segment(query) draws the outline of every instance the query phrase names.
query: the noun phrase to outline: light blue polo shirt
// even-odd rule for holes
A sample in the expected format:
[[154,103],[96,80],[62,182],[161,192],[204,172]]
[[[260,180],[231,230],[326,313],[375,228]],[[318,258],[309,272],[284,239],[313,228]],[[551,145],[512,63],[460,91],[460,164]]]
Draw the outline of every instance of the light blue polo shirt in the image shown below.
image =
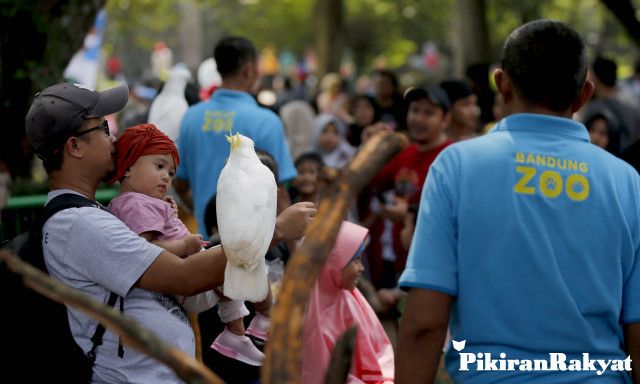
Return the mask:
[[[490,353],[497,359],[502,351],[511,359],[548,359],[548,353],[564,353],[579,358],[588,351],[592,358],[625,359],[621,321],[627,323],[640,322],[640,178],[632,167],[589,142],[588,132],[582,124],[567,119],[535,114],[517,114],[503,119],[491,133],[479,138],[458,143],[445,149],[431,166],[422,194],[416,230],[400,285],[435,290],[455,296],[450,325],[452,340],[467,341],[463,353]],[[625,373],[607,371],[600,377],[595,372],[519,371],[459,371],[461,354],[450,347],[446,357],[447,368],[455,382],[484,383],[504,379],[508,382],[520,382],[527,379],[548,382],[631,382]]]
[[194,203],[194,214],[198,224],[198,231],[205,237],[204,214],[207,203],[216,192],[219,175],[230,153],[230,145],[224,136],[229,134],[229,129],[252,139],[256,148],[266,151],[274,157],[278,164],[280,181],[285,182],[296,177],[296,171],[287,145],[282,122],[274,112],[259,106],[249,93],[224,89],[217,89],[211,98],[190,107],[182,119],[178,142],[180,161],[176,177],[188,181],[192,191]]

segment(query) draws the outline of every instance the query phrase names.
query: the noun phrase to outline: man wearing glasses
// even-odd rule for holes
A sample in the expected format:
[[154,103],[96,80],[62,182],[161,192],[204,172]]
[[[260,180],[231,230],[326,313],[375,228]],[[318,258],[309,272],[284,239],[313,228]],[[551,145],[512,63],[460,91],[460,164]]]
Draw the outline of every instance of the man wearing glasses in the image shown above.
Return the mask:
[[[189,296],[220,286],[223,282],[226,259],[221,247],[214,247],[183,259],[148,242],[128,229],[125,224],[105,210],[92,207],[81,207],[62,210],[51,217],[43,227],[43,253],[48,272],[53,277],[101,302],[106,302],[111,291],[120,296],[116,305],[124,309],[124,314],[154,332],[166,342],[190,355],[195,356],[194,335],[183,309],[171,299],[170,294]],[[128,89],[124,85],[101,92],[97,92],[77,85],[65,83],[52,86],[36,95],[25,120],[27,138],[42,161],[50,177],[51,190],[48,195],[47,203],[60,194],[78,194],[94,201],[97,185],[114,170],[114,137],[110,135],[105,116],[122,110],[128,100]],[[93,370],[93,382],[118,382],[175,383],[181,382],[169,368],[132,348],[124,347],[124,353],[119,353],[119,336],[107,330],[96,352],[97,356]],[[97,325],[96,320],[73,308],[68,308],[69,326],[76,342],[86,353],[91,347],[91,336]],[[277,218],[277,232],[284,239],[301,237],[312,212],[295,208]]]

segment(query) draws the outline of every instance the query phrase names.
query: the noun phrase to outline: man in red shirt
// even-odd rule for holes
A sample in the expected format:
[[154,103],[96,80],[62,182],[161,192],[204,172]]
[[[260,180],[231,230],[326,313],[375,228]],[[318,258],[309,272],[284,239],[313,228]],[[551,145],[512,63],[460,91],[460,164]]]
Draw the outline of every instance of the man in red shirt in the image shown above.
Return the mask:
[[395,286],[399,274],[404,269],[407,251],[400,242],[400,234],[408,206],[419,202],[422,189],[429,167],[439,153],[452,142],[445,135],[445,129],[449,123],[449,100],[443,89],[435,87],[417,87],[408,89],[405,95],[405,101],[408,106],[407,119],[408,132],[412,141],[410,145],[392,159],[376,176],[370,184],[374,196],[369,207],[372,214],[363,222],[370,225],[372,241],[368,249],[369,265],[372,281],[378,287],[386,288]]

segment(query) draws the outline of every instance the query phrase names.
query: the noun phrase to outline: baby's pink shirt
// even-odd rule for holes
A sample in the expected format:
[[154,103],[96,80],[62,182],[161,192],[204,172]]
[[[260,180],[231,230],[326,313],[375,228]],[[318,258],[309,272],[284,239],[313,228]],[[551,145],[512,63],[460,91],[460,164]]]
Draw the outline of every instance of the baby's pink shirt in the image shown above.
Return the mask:
[[126,224],[131,230],[138,234],[154,231],[161,234],[154,240],[175,240],[180,239],[190,234],[190,232],[178,217],[176,212],[168,202],[136,192],[125,192],[116,197],[110,202],[109,207],[113,214]]

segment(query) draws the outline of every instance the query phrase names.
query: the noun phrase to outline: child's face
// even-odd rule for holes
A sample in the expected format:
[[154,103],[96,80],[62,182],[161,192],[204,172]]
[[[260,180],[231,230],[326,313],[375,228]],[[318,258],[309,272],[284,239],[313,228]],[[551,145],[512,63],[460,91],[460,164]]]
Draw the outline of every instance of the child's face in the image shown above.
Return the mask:
[[300,194],[307,195],[312,195],[316,194],[318,187],[318,176],[320,169],[319,165],[313,161],[304,161],[296,167],[298,175],[293,181],[293,185]]
[[369,102],[363,99],[359,99],[355,102],[354,109],[354,118],[357,125],[364,126],[373,123],[375,113],[373,108]]
[[429,99],[421,98],[410,103],[407,116],[407,123],[410,135],[419,144],[428,144],[436,140],[443,133],[448,121],[448,116],[441,107],[434,105]]
[[451,116],[452,124],[471,130],[475,130],[479,126],[480,109],[477,104],[477,95],[470,95],[461,99],[460,99],[453,103],[451,110]]
[[126,191],[136,192],[160,199],[164,198],[171,187],[172,179],[175,173],[175,165],[171,154],[154,154],[139,157],[126,173],[122,184]]
[[602,118],[597,118],[589,125],[588,129],[590,137],[592,143],[604,149],[607,147],[609,141],[608,132],[608,126],[606,120]]
[[364,268],[360,256],[355,259],[351,261],[348,265],[343,268],[342,273],[342,289],[350,291],[354,290],[357,287],[358,281],[364,271]]
[[325,151],[328,152],[335,150],[339,143],[340,139],[340,135],[337,127],[332,123],[328,123],[322,131],[319,137],[318,143],[320,148]]

